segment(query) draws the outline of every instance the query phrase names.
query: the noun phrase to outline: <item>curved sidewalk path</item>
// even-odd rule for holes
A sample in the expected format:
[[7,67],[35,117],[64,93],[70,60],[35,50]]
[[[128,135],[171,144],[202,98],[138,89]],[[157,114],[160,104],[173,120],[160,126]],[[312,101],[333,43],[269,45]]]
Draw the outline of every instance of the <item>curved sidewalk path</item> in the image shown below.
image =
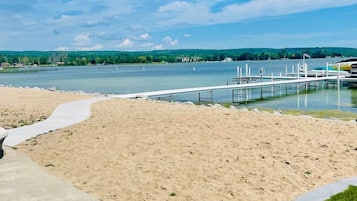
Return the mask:
[[93,97],[95,98],[83,99],[62,104],[57,107],[49,118],[41,122],[26,126],[7,130],[8,135],[4,142],[5,155],[0,161],[0,193],[2,201],[24,200],[48,201],[46,200],[61,201],[98,201],[98,199],[74,187],[70,184],[61,180],[54,176],[44,171],[43,168],[32,162],[29,158],[7,146],[14,146],[32,137],[75,124],[83,121],[90,117],[91,112],[90,107],[93,103],[104,100],[111,99],[106,97]]
[[90,117],[90,108],[91,104],[99,101],[111,99],[107,97],[93,97],[95,98],[84,99],[70,102],[59,105],[54,111],[50,117],[43,121],[33,124],[17,128],[7,130],[8,135],[3,144],[9,146],[14,146],[31,138],[45,133],[72,125],[83,121]]
[[303,195],[298,197],[295,201],[324,201],[334,195],[341,192],[348,188],[349,185],[357,186],[357,176],[353,177],[340,180],[331,184],[324,186],[309,192]]

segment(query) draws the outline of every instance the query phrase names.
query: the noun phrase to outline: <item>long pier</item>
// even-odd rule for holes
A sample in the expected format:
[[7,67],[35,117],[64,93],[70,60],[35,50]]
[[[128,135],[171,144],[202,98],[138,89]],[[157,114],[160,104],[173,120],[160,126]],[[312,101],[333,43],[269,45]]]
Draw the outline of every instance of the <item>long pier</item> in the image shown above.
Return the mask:
[[[345,80],[345,78],[336,76],[320,77],[310,77],[304,78],[300,77],[300,78],[291,79],[291,77],[282,77],[276,76],[278,77],[272,77],[272,81],[260,82],[249,83],[239,84],[225,85],[213,86],[203,87],[185,88],[181,89],[163,90],[147,92],[116,95],[112,95],[111,97],[118,98],[145,98],[163,96],[178,94],[197,92],[208,91],[222,90],[229,89],[243,89],[260,88],[272,86],[294,84],[305,83],[307,84],[311,82],[325,81],[334,80]],[[291,80],[280,80],[285,78]],[[279,80],[273,80],[276,79],[281,79]]]
[[[337,75],[335,71],[331,71],[332,75],[330,75],[330,71],[328,71],[328,63],[326,63],[326,70],[316,71],[308,71],[307,63],[303,62],[303,64],[298,64],[295,72],[295,68],[293,65],[291,73],[288,73],[288,68],[286,65],[285,75],[274,76],[273,74],[264,76],[265,71],[264,67],[259,69],[259,76],[251,76],[251,70],[247,64],[245,67],[245,76],[243,72],[243,68],[237,66],[237,77],[232,78],[232,84],[220,85],[216,86],[198,87],[177,89],[163,90],[127,94],[111,95],[111,97],[118,98],[155,98],[168,100],[164,97],[168,97],[171,102],[174,95],[193,93],[198,92],[198,102],[201,103],[201,101],[206,99],[210,102],[213,102],[213,91],[226,90],[232,90],[232,103],[240,103],[244,101],[246,103],[251,100],[252,97],[263,99],[264,89],[271,86],[270,97],[275,97],[275,86],[286,86],[285,93],[287,96],[290,91],[296,87],[296,93],[299,94],[301,85],[305,86],[305,90],[307,90],[311,87],[318,87],[329,86],[331,82],[338,90],[338,97],[340,93],[341,83],[349,83],[353,86],[357,86],[357,76],[353,76],[345,71],[340,71],[340,67],[337,69]],[[201,92],[209,92],[211,97],[207,99],[201,96]],[[259,97],[256,97],[256,92],[251,91],[248,89],[260,89]],[[327,85],[317,84],[320,82],[323,82]],[[281,87],[280,89],[280,95],[282,95]],[[315,82],[315,85],[310,84]]]

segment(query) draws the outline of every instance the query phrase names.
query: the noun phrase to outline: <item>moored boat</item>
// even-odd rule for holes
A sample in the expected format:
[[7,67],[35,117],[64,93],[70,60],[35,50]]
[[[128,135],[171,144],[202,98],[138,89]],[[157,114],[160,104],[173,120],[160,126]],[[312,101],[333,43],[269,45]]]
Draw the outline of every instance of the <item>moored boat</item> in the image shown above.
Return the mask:
[[336,63],[331,65],[336,71],[339,68],[344,71],[349,71],[347,72],[351,71],[351,68],[352,64],[357,64],[357,58],[349,58],[351,59],[347,59],[336,62]]
[[[334,68],[330,66],[326,67],[315,67],[310,70],[307,70],[307,77],[317,77],[334,76],[339,76],[337,75],[348,77],[350,76],[350,73],[347,71],[341,70],[339,71]],[[304,72],[301,72],[300,76],[304,76]]]

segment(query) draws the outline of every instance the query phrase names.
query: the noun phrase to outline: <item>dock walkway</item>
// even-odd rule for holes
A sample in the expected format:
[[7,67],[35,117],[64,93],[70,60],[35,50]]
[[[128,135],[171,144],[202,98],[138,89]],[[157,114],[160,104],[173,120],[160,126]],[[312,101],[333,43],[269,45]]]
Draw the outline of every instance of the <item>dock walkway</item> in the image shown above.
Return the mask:
[[[303,78],[288,80],[276,80],[265,82],[259,82],[240,84],[226,85],[214,86],[204,87],[186,88],[182,89],[164,90],[155,91],[138,93],[124,94],[117,95],[113,95],[110,97],[117,98],[143,98],[159,96],[178,94],[195,92],[206,91],[222,90],[229,89],[244,89],[257,88],[273,86],[280,85],[294,84],[303,83],[307,83],[321,81],[333,80],[337,80],[339,78],[336,76],[332,76],[328,77],[313,77]],[[280,77],[275,77],[278,78]]]

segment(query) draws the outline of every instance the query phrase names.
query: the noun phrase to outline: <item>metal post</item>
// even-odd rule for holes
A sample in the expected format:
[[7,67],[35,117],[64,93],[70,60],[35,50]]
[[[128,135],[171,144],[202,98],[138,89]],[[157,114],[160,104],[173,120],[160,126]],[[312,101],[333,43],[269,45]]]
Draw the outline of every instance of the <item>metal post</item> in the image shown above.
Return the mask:
[[245,72],[246,70],[246,77],[248,77],[248,64],[246,64],[246,65],[245,68],[246,66]]
[[294,73],[295,66],[293,64],[292,67],[292,73]]
[[338,110],[340,110],[340,62],[338,65],[338,73],[337,80],[338,94]]
[[234,104],[234,89],[232,89],[232,104]]
[[242,68],[238,69],[241,71],[239,72],[240,78],[239,76],[240,80],[239,78],[239,84],[242,84]]
[[248,101],[248,90],[247,92],[248,89],[246,87],[245,92],[245,102],[247,105]]
[[198,94],[198,100],[199,104],[201,104],[201,100],[200,91]]

